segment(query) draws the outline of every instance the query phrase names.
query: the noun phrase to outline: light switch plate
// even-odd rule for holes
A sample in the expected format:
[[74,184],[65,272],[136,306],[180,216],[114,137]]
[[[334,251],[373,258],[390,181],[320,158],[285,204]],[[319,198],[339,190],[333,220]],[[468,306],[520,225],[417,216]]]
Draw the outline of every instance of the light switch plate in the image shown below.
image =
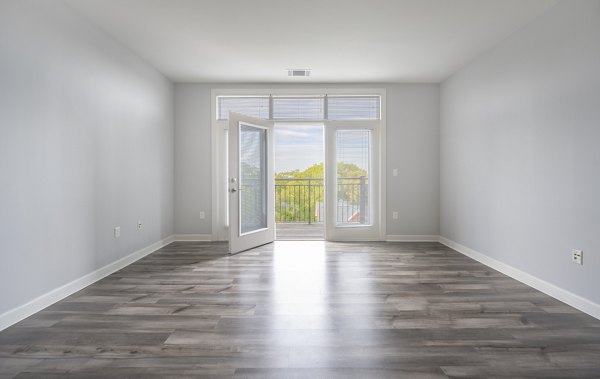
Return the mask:
[[583,256],[583,251],[581,250],[572,249],[572,262],[581,265],[583,265],[583,260],[582,262]]

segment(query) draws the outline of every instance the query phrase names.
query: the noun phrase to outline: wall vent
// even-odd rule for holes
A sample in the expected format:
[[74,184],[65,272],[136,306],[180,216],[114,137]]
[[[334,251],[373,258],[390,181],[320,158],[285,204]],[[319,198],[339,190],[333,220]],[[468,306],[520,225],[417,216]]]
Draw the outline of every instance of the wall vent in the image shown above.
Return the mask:
[[295,77],[309,77],[311,72],[311,70],[309,69],[288,69],[288,76]]

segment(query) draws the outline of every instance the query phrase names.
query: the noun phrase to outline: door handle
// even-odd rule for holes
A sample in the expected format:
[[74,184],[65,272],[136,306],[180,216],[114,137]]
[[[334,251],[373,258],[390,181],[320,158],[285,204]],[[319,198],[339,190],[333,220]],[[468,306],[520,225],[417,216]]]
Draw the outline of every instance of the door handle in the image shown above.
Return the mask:
[[[234,193],[238,191],[236,188],[232,186],[229,191],[231,192],[229,193]],[[233,176],[230,180],[231,183],[233,184],[237,182],[237,179],[234,177]]]

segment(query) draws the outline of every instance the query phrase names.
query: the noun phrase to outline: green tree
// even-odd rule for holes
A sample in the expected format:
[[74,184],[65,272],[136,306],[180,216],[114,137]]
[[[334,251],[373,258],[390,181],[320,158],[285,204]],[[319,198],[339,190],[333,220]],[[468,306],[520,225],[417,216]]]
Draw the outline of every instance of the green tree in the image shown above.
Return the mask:
[[[324,198],[324,163],[320,162],[309,167],[302,171],[298,170],[286,171],[274,174],[276,179],[286,179],[276,181],[276,219],[280,222],[318,222],[318,209]],[[338,198],[346,203],[358,205],[361,192],[359,187],[362,176],[364,184],[368,184],[367,171],[352,163],[338,162],[337,166],[338,188]]]

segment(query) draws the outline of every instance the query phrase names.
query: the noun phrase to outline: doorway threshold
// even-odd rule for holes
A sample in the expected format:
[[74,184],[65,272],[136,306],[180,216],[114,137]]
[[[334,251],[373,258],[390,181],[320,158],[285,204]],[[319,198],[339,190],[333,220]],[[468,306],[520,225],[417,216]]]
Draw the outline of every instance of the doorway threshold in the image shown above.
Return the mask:
[[276,240],[324,240],[324,223],[314,223],[310,224],[306,223],[276,223]]

